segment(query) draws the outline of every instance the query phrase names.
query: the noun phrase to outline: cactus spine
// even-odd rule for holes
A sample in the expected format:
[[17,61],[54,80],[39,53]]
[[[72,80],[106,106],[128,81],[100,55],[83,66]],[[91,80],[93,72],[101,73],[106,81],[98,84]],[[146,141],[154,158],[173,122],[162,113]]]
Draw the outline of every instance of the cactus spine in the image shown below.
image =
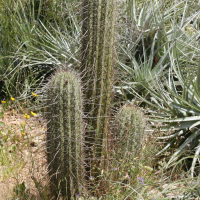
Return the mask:
[[141,152],[142,148],[142,143],[146,127],[146,123],[145,121],[144,114],[138,109],[133,105],[124,105],[119,111],[116,116],[115,119],[114,124],[115,128],[114,129],[115,141],[116,151],[120,159],[123,158],[131,159],[133,160],[137,157],[138,157]]
[[83,74],[83,81],[85,85],[84,89],[86,102],[85,103],[85,112],[88,116],[88,127],[86,131],[86,142],[87,148],[86,153],[92,155],[92,159],[96,159],[101,158],[107,142],[108,124],[110,116],[112,95],[113,77],[114,57],[115,43],[114,39],[115,35],[116,9],[116,0],[83,0],[82,11],[82,21],[83,19],[82,32],[83,37],[82,40],[81,63],[81,71]]
[[71,72],[62,71],[58,71],[49,81],[46,87],[46,102],[45,100],[47,110],[45,114],[46,119],[48,123],[47,126],[47,159],[49,166],[49,173],[51,180],[53,184],[52,189],[54,193],[58,192],[58,187],[59,187],[61,194],[69,200],[73,199],[75,192],[78,193],[81,185],[83,186],[84,170],[83,162],[84,158],[83,145],[83,134],[84,126],[83,128],[82,109],[82,99],[81,88],[79,80],[76,75]]

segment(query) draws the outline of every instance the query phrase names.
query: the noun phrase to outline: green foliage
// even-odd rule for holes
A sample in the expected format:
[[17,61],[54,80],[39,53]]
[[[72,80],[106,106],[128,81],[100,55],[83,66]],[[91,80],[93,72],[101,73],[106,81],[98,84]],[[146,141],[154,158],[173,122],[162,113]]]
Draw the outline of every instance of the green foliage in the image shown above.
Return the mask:
[[1,0],[0,29],[1,36],[0,49],[0,74],[2,75],[0,79],[0,91],[2,96],[17,96],[26,99],[30,90],[36,87],[40,87],[42,82],[48,77],[57,66],[62,64],[63,66],[70,65],[71,62],[76,63],[80,63],[74,53],[78,51],[77,41],[79,40],[79,28],[78,18],[74,13],[78,6],[72,6],[71,2],[60,0],[55,1],[49,0],[33,1],[35,0],[21,0],[13,1]]
[[65,197],[72,199],[76,193],[81,194],[81,189],[84,185],[83,181],[84,175],[84,154],[83,149],[84,143],[83,139],[84,129],[82,107],[83,106],[81,89],[80,82],[76,75],[73,72],[60,71],[56,72],[54,76],[52,76],[45,88],[46,99],[44,107],[46,108],[45,117],[48,123],[47,124],[47,160],[49,164],[49,174],[51,179],[52,185],[52,191],[54,191],[54,195],[59,195],[59,191]]
[[[147,25],[151,25],[151,21],[156,21],[149,28],[148,32],[151,32],[156,25],[158,29],[162,28],[161,35],[162,40],[156,42],[161,42],[156,54],[154,53],[156,41],[159,37],[157,32],[151,45],[151,52],[148,58],[147,50],[145,44],[145,39],[146,29],[142,30],[143,50],[139,64],[136,55],[127,50],[124,50],[125,54],[132,60],[133,69],[123,62],[119,64],[130,77],[122,79],[122,87],[116,88],[123,93],[122,88],[134,96],[138,97],[144,102],[143,105],[147,105],[146,108],[151,116],[150,121],[162,122],[164,124],[159,129],[164,135],[158,138],[167,141],[167,144],[160,153],[171,147],[176,150],[165,167],[171,166],[179,158],[187,153],[191,154],[195,148],[195,154],[194,159],[191,165],[192,177],[194,174],[194,170],[200,149],[199,144],[199,93],[198,88],[199,76],[197,64],[197,57],[199,53],[199,45],[196,41],[198,22],[197,16],[199,11],[193,8],[192,14],[188,11],[191,9],[190,4],[181,1],[174,5],[162,3],[158,1],[156,5],[150,4],[149,8],[153,12],[145,15],[144,8],[138,16],[136,13],[136,9],[134,9],[133,16],[133,21],[137,21],[143,24],[145,20],[149,18]],[[135,51],[138,46],[129,39],[127,47],[131,47]],[[153,61],[155,57],[159,58],[158,64],[154,65]],[[173,22],[171,26],[168,21],[173,15]],[[164,14],[158,9],[160,6],[165,10]],[[141,93],[141,88],[145,91]],[[194,5],[199,6],[196,2]],[[140,40],[140,36],[137,38]]]
[[30,191],[27,190],[25,185],[24,181],[20,184],[18,184],[13,188],[14,196],[19,198],[23,200],[29,199],[30,197]]
[[33,7],[34,1],[30,0],[25,2],[21,0],[15,1],[10,1],[2,0],[1,12],[0,19],[1,17],[0,28],[1,36],[1,40],[0,49],[1,47],[0,56],[0,72],[2,75],[1,79],[2,83],[0,86],[1,88],[1,92],[13,96],[23,96],[27,95],[27,90],[30,90],[30,87],[36,83],[40,83],[39,78],[34,72],[35,77],[33,79],[33,72],[34,70],[29,67],[26,69],[20,70],[21,62],[17,57],[13,55],[20,49],[24,49],[28,50],[26,44],[31,41],[31,38],[33,38],[33,28],[38,26],[38,22],[36,21],[40,19],[40,12],[38,12],[37,17]]
[[[163,188],[165,181],[155,184],[145,181],[151,178],[157,180],[148,164],[143,161],[140,155],[143,150],[141,145],[146,124],[143,116],[138,109],[131,105],[124,105],[115,117],[115,128],[110,131],[109,126],[113,106],[119,106],[119,99],[113,100],[113,92],[114,78],[117,82],[116,91],[128,99],[139,98],[143,101],[142,105],[148,112],[154,130],[158,124],[163,124],[159,129],[161,135],[158,139],[167,142],[166,146],[163,150],[175,151],[170,159],[165,158],[168,167],[172,166],[178,159],[186,155],[194,158],[191,164],[192,173],[193,177],[200,150],[199,114],[200,96],[199,92],[200,68],[197,63],[199,52],[199,1],[185,1],[157,0],[153,1],[129,0],[118,3],[114,0],[83,0],[81,5],[79,1],[65,0],[21,0],[11,1],[1,0],[0,4],[1,14],[0,31],[1,35],[0,54],[0,92],[12,96],[27,97],[35,87],[40,85],[55,68],[69,69],[71,68],[78,69],[81,73],[84,90],[84,99],[81,95],[79,82],[74,74],[70,72],[59,71],[50,80],[46,89],[46,115],[48,123],[47,136],[47,153],[51,179],[54,184],[51,189],[59,191],[70,200],[77,193],[83,198],[78,186],[84,186],[84,152],[87,156],[86,167],[88,179],[94,187],[93,193],[102,199],[137,199],[170,198],[170,192],[175,189],[169,187]],[[12,165],[11,161],[7,159],[9,152],[5,147],[11,139],[11,133],[3,131],[5,127],[4,121],[0,119],[1,156],[1,164]],[[200,194],[195,184],[191,182],[186,191],[181,193],[181,187],[175,197],[180,198],[196,198]],[[25,185],[22,181],[17,190],[17,195],[26,197],[26,190]],[[83,139],[83,131],[84,121],[87,125],[86,130],[86,143]],[[114,148],[108,149],[112,136],[114,136]],[[144,180],[145,185],[138,183],[138,176]],[[178,187],[182,184],[186,185],[183,181],[170,186]],[[156,194],[151,193],[151,187],[158,190]],[[82,110],[83,104],[85,121],[82,120]],[[82,20],[80,20],[80,4],[82,8]],[[12,145],[12,152],[16,152],[16,145]],[[155,152],[151,151],[148,155],[150,159]],[[153,131],[150,137],[157,137]],[[120,15],[116,14],[116,10],[120,10]],[[114,66],[117,70],[114,77]],[[106,158],[106,162],[98,163]],[[36,179],[35,186],[39,187]],[[9,168],[13,170],[16,165]]]
[[[165,8],[169,1],[153,1],[151,2],[143,1],[143,4],[139,6],[139,1],[135,0],[131,0],[127,9],[131,14],[122,19],[123,24],[120,30],[119,51],[119,58],[118,60],[119,66],[118,70],[120,71],[119,76],[121,80],[123,88],[125,92],[129,99],[134,98],[129,91],[130,87],[145,95],[146,92],[144,87],[139,83],[139,81],[143,82],[147,81],[149,82],[157,76],[163,76],[163,73],[165,73],[169,67],[169,52],[172,48],[173,44],[171,36],[173,27],[170,25],[170,21],[173,15],[175,17],[174,21],[179,19],[178,16],[183,12],[184,6],[183,2],[177,2],[177,4],[168,6],[168,8]],[[122,87],[115,87],[120,90]]]

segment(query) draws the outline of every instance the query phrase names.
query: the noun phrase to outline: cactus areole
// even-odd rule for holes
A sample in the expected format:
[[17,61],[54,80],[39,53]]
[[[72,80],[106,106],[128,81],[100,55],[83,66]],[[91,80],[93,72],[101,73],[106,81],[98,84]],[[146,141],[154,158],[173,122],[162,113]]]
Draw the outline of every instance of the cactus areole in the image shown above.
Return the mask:
[[86,132],[86,155],[95,160],[101,159],[107,143],[108,123],[110,117],[111,107],[114,67],[115,35],[116,11],[116,0],[83,0],[82,11],[82,38],[81,61],[81,70],[83,77],[85,101],[84,104],[84,111],[87,118],[87,122],[88,124]]

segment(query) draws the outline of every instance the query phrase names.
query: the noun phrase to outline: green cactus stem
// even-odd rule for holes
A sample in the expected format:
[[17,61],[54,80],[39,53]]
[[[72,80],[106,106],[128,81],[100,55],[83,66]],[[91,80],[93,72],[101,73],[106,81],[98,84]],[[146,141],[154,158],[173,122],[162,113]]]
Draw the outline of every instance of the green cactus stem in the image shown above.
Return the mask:
[[[95,160],[102,159],[103,153],[105,150],[107,144],[108,124],[111,113],[112,92],[113,84],[115,45],[115,34],[116,12],[116,0],[83,0],[82,11],[82,18],[83,22],[82,29],[82,39],[81,62],[81,71],[83,75],[85,102],[85,109],[84,111],[88,119],[88,126],[86,132],[86,153],[90,158]],[[87,169],[89,172],[91,169]]]
[[143,112],[137,108],[133,105],[124,105],[119,111],[115,117],[114,124],[114,128],[115,126],[113,133],[115,138],[114,141],[115,148],[118,155],[119,159],[125,158],[134,160],[138,157],[139,157],[142,150],[142,144],[146,127],[147,126]]
[[75,192],[80,194],[80,186],[83,186],[84,170],[84,154],[83,149],[84,139],[83,135],[84,131],[83,119],[82,104],[83,106],[81,88],[79,80],[75,74],[71,72],[62,71],[58,71],[51,78],[45,88],[46,98],[45,103],[46,111],[45,115],[47,122],[47,159],[49,167],[49,174],[51,179],[52,185],[51,189],[54,194],[60,192],[62,196],[67,197],[68,200],[74,199]]

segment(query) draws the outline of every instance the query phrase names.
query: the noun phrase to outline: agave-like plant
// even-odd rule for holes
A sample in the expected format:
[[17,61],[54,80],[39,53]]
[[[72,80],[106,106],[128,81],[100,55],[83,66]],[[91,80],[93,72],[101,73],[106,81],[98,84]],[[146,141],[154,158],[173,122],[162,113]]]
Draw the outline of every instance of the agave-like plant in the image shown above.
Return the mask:
[[[139,9],[138,6],[141,2],[140,3],[134,0],[128,2],[128,10],[130,14],[124,19],[125,23],[121,32],[119,48],[120,54],[119,53],[118,63],[121,71],[122,76],[120,77],[122,85],[116,88],[119,93],[122,87],[128,94],[128,88],[133,87],[140,92],[144,90],[141,84],[138,83],[138,80],[143,81],[149,81],[156,76],[163,76],[163,73],[166,72],[170,65],[169,53],[172,49],[174,45],[174,27],[173,22],[177,21],[182,29],[186,28],[190,22],[196,19],[197,12],[187,18],[189,5],[183,1],[179,1],[175,4],[173,4],[169,1],[154,1],[143,3],[143,7]],[[178,17],[182,15],[184,17],[181,19]],[[183,32],[181,32],[182,36],[183,39]],[[190,43],[192,41],[187,41]],[[181,54],[178,55],[182,56]]]
[[[200,50],[199,45],[196,39],[198,35],[197,30],[198,23],[197,17],[199,14],[199,10],[189,15],[187,11],[189,8],[188,2],[184,2],[182,9],[182,19],[177,21],[176,14],[178,8],[174,7],[174,20],[172,20],[171,29],[163,33],[167,41],[160,49],[161,54],[160,61],[152,68],[148,66],[152,59],[152,55],[151,55],[139,65],[139,70],[133,70],[129,67],[122,64],[120,65],[129,73],[129,77],[132,77],[133,82],[122,80],[122,88],[142,99],[145,103],[149,105],[148,111],[150,115],[149,120],[163,123],[162,127],[160,127],[160,131],[163,131],[163,136],[158,138],[167,141],[167,143],[160,153],[166,150],[170,147],[174,147],[175,151],[165,167],[169,167],[173,165],[175,161],[189,151],[190,153],[194,150],[194,155],[191,167],[191,175],[194,176],[194,171],[200,151],[200,121],[200,67],[197,61],[198,55]],[[145,90],[148,95],[148,99],[143,96],[138,91],[138,87],[135,87],[136,84]],[[163,66],[167,65],[167,67],[159,67],[158,70],[154,71],[158,65]],[[130,52],[126,54],[130,57],[133,55]],[[117,87],[118,91],[121,91],[121,88]],[[137,69],[137,64],[133,66]],[[154,47],[154,43],[152,43],[152,47]],[[158,63],[162,60],[162,64]]]
[[[170,147],[176,147],[176,151],[171,157],[166,167],[171,166],[178,158],[189,150],[191,151],[195,149],[195,156],[194,156],[191,168],[192,176],[194,175],[194,168],[200,152],[200,109],[200,65],[191,73],[189,70],[181,69],[182,68],[179,64],[179,60],[171,51],[170,55],[171,61],[171,68],[169,69],[169,73],[168,78],[159,79],[159,78],[144,83],[140,81],[139,82],[148,92],[151,96],[150,100],[144,99],[146,98],[140,96],[144,101],[150,105],[149,111],[151,114],[150,121],[154,121],[161,122],[164,124],[160,129],[160,131],[165,131],[164,136],[158,139],[163,139],[168,141],[168,143],[165,147],[160,153]],[[186,66],[189,68],[191,66]],[[139,96],[137,92],[135,93]]]

